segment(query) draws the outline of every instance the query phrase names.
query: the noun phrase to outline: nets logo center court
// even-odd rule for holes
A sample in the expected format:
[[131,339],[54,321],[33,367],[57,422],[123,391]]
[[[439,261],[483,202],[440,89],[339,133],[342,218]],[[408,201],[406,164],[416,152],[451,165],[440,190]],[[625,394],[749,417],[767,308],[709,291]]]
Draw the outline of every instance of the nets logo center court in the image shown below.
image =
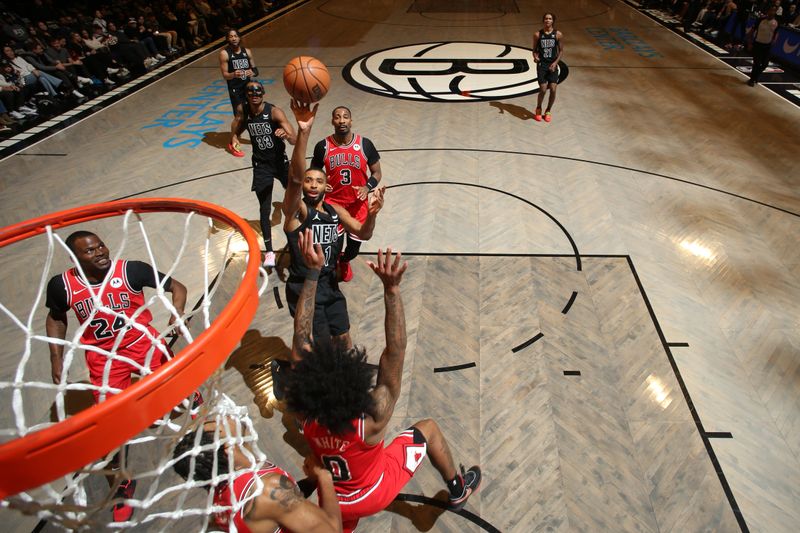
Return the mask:
[[[343,70],[343,76],[348,83],[361,90],[377,95],[409,100],[441,102],[475,102],[505,99],[527,95],[537,92],[539,88],[531,50],[506,44],[474,42],[437,42],[413,44],[369,53],[349,62]],[[565,68],[560,77],[560,82],[567,72]]]

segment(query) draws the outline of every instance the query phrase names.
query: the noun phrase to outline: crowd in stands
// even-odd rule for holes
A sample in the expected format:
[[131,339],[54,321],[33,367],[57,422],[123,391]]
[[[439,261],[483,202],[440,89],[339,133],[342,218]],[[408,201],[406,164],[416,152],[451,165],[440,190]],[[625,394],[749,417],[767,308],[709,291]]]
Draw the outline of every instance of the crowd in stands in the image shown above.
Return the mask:
[[66,2],[55,0],[33,0],[14,2],[0,0],[0,42],[3,46],[0,61],[0,139],[42,122],[155,67],[168,59],[174,58],[225,35],[227,28],[236,28],[262,17],[285,4],[288,0],[100,0],[81,0]]
[[[746,36],[745,29],[748,19],[757,19],[765,15],[771,6],[777,9],[776,17],[780,25],[796,28],[800,27],[800,0],[642,0],[642,6],[646,8],[661,8],[669,11],[682,21],[686,31],[698,31],[728,47],[742,47]],[[728,20],[733,16],[736,21],[731,32],[726,31]]]

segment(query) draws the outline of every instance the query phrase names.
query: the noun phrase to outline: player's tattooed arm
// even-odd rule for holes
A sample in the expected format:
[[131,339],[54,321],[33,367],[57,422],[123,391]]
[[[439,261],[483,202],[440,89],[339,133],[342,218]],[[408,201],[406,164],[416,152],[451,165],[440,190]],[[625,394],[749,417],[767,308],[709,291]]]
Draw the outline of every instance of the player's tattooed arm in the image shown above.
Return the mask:
[[304,499],[302,494],[297,485],[284,475],[280,475],[277,486],[273,486],[269,493],[269,497],[283,508],[288,509]]
[[325,259],[320,245],[313,242],[313,234],[311,229],[307,229],[298,234],[298,244],[308,271],[305,281],[298,300],[294,322],[294,331],[291,357],[293,362],[300,361],[303,353],[311,349],[312,339],[312,333],[316,294],[319,274],[324,264]]
[[376,263],[369,261],[368,265],[382,281],[384,286],[386,348],[380,357],[376,387],[373,392],[373,398],[376,403],[374,417],[377,426],[375,429],[382,429],[388,421],[400,393],[403,367],[407,341],[405,317],[400,288],[401,279],[408,266],[407,262],[402,261],[402,255],[398,252],[395,256],[389,247],[385,254],[379,249]]
[[[285,475],[273,475],[263,478],[265,485],[264,490],[245,517],[251,527],[258,521],[271,520],[286,530],[299,531],[306,533],[336,533],[342,531],[341,516],[330,473],[326,471],[318,476],[318,482],[321,508],[306,500],[297,486]],[[271,531],[274,525],[269,524],[270,529],[262,528]]]

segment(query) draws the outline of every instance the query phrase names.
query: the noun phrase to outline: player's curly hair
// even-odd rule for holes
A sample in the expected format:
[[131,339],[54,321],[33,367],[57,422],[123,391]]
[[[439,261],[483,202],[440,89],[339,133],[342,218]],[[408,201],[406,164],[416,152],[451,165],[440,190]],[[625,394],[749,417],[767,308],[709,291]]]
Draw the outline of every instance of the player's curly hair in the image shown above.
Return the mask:
[[[200,452],[195,458],[195,467],[193,481],[209,481],[215,476],[227,474],[229,470],[228,456],[224,445],[216,441],[214,431],[203,431],[199,446],[218,445],[216,449],[207,449]],[[188,432],[176,446],[172,457],[176,459],[190,450],[195,448],[195,432]],[[184,479],[188,481],[190,474],[191,453],[177,460],[173,466],[174,470]],[[214,466],[215,455],[217,466],[215,473]]]
[[375,371],[366,361],[366,350],[362,347],[346,348],[340,343],[334,343],[330,339],[320,342],[315,341],[312,350],[303,354],[303,359],[286,375],[286,400],[290,410],[315,421],[335,434],[342,434],[351,429],[352,420],[372,411],[374,403],[370,392],[372,388]]

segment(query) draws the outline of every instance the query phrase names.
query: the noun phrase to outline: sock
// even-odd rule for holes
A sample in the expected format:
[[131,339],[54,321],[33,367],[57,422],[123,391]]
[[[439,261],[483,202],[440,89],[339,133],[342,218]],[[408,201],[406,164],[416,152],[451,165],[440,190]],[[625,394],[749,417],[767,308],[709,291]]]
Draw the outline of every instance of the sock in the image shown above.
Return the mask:
[[463,485],[463,479],[460,475],[456,475],[454,478],[446,483],[451,496],[456,497],[460,497],[463,493],[464,486]]

